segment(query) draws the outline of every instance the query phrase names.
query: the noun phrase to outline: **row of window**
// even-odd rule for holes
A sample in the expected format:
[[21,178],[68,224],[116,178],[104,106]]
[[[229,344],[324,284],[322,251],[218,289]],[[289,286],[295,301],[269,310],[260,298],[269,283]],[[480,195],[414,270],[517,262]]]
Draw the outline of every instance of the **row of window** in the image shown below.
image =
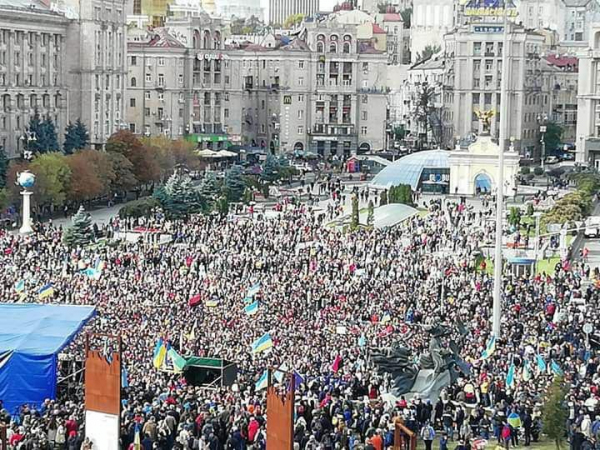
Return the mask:
[[[19,73],[15,73],[12,77],[12,81],[15,86],[58,86],[58,78],[56,75],[52,76],[47,76],[44,74],[39,75],[39,82],[36,82],[35,78],[33,74],[29,74],[25,76]],[[10,84],[11,77],[4,73],[0,73],[0,86],[6,86]]]
[[[25,44],[31,47],[38,45],[42,47],[46,47],[51,43],[56,47],[60,47],[61,35],[57,34],[40,33],[38,39],[38,34],[34,32],[27,32],[19,30],[14,30],[14,44],[17,45]],[[0,32],[0,45],[9,45],[9,37],[12,30],[2,29]]]
[[[14,66],[23,66],[25,62],[22,60],[23,55],[26,55],[27,61],[27,66],[35,66],[39,64],[42,68],[46,68],[48,64],[48,58],[46,53],[41,53],[39,60],[35,60],[35,54],[32,52],[22,53],[19,51],[15,51],[13,54],[13,61],[10,63]],[[0,65],[8,65],[8,51],[0,51]],[[55,53],[52,59],[54,68],[57,69],[59,64],[59,58],[57,53]]]

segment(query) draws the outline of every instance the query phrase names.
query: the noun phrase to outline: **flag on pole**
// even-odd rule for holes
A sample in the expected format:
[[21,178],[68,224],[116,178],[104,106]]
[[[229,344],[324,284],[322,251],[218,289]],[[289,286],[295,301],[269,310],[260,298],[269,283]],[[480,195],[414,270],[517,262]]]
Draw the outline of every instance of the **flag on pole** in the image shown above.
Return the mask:
[[268,386],[268,370],[265,370],[259,379],[255,384],[255,388],[258,392],[258,390],[266,389]]
[[253,297],[260,291],[261,287],[260,281],[249,288],[247,292],[246,297]]
[[294,375],[295,385],[297,387],[304,383],[304,379],[295,369],[293,372]]
[[335,358],[331,366],[331,370],[335,373],[337,373],[339,370],[341,365],[342,359],[340,355],[338,354]]
[[195,340],[196,336],[195,335],[195,331],[197,323],[197,321],[195,321],[193,326],[190,332],[186,335],[186,339],[189,341],[191,341]]
[[160,337],[154,349],[153,364],[156,369],[160,369],[163,365],[166,357],[167,351],[164,341]]
[[206,301],[205,304],[208,307],[212,307],[210,308],[217,307],[219,304],[219,300],[215,298],[213,298],[211,299]]
[[174,372],[179,373],[183,372],[183,370],[186,364],[186,360],[172,347],[168,345],[167,357],[169,358],[173,365]]
[[514,363],[512,363],[507,373],[506,380],[506,386],[511,388],[514,386],[515,378],[515,367]]
[[140,428],[140,424],[136,422],[134,430],[134,450],[141,450],[141,445]]
[[282,382],[284,378],[285,374],[288,370],[286,363],[285,362],[274,372],[274,377],[278,383],[282,383]]
[[366,338],[364,334],[364,333],[359,337],[358,341],[358,345],[361,347],[367,346],[366,345]]
[[496,344],[496,340],[495,335],[492,335],[489,340],[483,352],[482,351],[481,359],[485,360],[489,358],[495,351]]
[[189,299],[188,303],[190,307],[194,307],[200,304],[202,299],[201,294],[196,294]]
[[244,312],[248,315],[253,315],[257,313],[259,304],[258,300],[248,305],[244,308]]
[[54,293],[54,288],[52,283],[48,283],[38,290],[38,295],[39,299],[43,299],[47,297],[52,296]]
[[129,387],[128,376],[128,372],[125,366],[123,364],[121,374],[121,388],[127,388]]
[[264,335],[256,340],[252,344],[252,353],[256,354],[269,349],[273,348],[273,343],[271,338],[270,333],[265,333]]
[[562,376],[564,375],[564,371],[562,369],[559,365],[555,360],[552,360],[551,363],[551,369],[554,374],[558,376]]
[[547,368],[546,362],[541,354],[538,354],[536,358],[537,362],[538,368],[541,372],[545,372]]

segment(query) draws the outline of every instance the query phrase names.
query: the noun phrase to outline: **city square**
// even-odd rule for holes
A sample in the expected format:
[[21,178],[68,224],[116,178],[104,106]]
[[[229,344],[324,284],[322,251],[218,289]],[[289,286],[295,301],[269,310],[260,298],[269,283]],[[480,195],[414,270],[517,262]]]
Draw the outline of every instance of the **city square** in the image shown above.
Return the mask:
[[0,0],[0,449],[376,450],[591,449],[600,447],[600,186],[598,136],[600,5],[597,0],[411,0],[322,2],[311,0]]

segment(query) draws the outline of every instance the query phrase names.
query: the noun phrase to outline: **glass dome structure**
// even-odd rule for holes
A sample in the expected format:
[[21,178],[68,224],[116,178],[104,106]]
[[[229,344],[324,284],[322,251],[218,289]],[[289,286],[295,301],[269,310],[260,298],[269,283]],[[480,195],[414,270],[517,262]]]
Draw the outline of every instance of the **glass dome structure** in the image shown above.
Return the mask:
[[[377,188],[387,188],[404,184],[410,185],[413,191],[416,191],[425,180],[426,183],[430,179],[435,182],[440,178],[440,174],[449,173],[450,166],[449,161],[450,152],[445,150],[430,150],[414,153],[403,157],[386,167],[374,177],[370,185]],[[428,177],[426,181],[423,176]]]

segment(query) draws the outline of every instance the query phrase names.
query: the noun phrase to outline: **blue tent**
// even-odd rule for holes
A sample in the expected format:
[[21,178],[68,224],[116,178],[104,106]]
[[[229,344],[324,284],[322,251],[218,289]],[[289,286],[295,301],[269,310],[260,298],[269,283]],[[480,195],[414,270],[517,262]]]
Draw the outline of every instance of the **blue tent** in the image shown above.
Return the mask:
[[39,406],[46,398],[54,399],[56,395],[58,353],[71,342],[88,320],[94,316],[96,308],[88,306],[77,306],[34,304],[0,304],[0,397],[6,409],[12,414],[23,404]]

